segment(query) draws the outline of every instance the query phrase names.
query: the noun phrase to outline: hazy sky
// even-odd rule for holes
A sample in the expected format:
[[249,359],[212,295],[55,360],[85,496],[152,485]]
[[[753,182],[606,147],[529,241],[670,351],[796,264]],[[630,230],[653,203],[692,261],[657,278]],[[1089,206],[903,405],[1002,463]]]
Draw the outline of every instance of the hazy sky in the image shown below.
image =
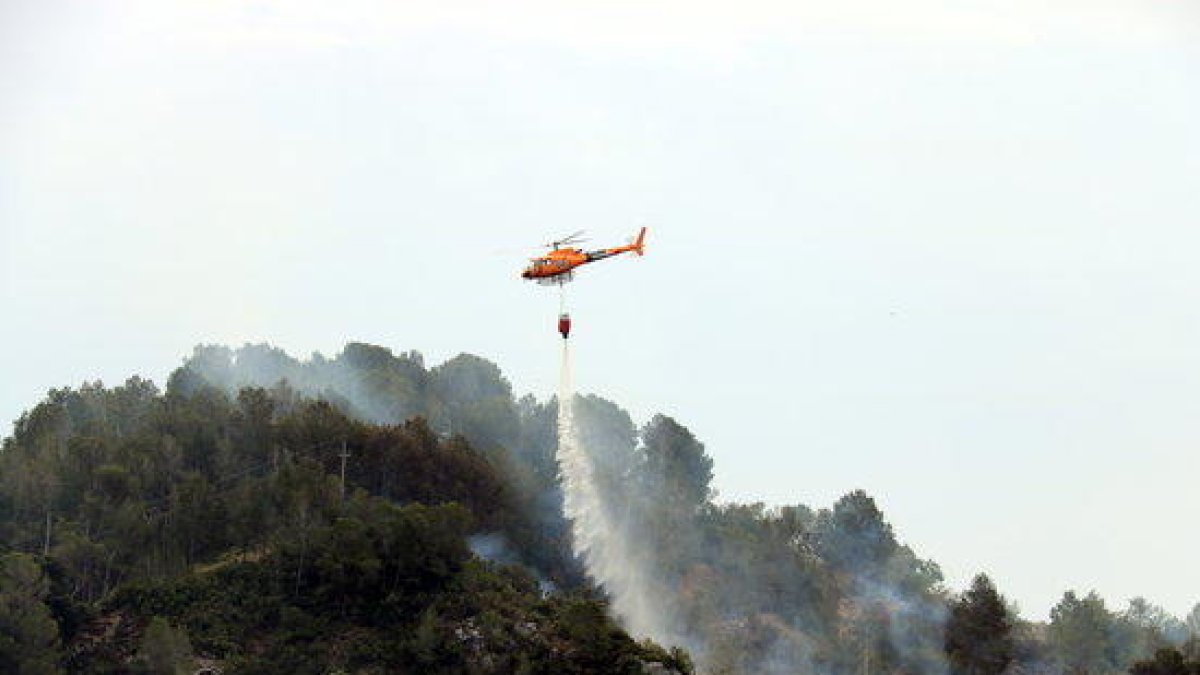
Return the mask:
[[175,2],[0,1],[0,257],[3,273],[0,414],[6,425],[53,387],[146,374],[161,383],[198,342],[272,342],[295,354],[335,353],[350,339],[421,351],[435,363],[464,350],[498,361],[518,391],[550,396],[557,374],[556,291],[520,282],[522,260],[549,237],[586,227],[598,246],[621,242],[642,223],[650,227],[646,258],[609,261],[584,270],[569,291],[579,387],[617,400],[642,421],[658,410],[675,416],[708,444],[722,499],[825,506],[855,487],[873,493],[905,542],[942,565],[954,589],[982,570],[1032,618],[1042,618],[1066,589],[1098,590],[1117,608],[1137,594],[1182,615],[1200,600],[1200,228],[1200,8],[1192,1],[1114,0],[725,3],[725,9],[694,2]]

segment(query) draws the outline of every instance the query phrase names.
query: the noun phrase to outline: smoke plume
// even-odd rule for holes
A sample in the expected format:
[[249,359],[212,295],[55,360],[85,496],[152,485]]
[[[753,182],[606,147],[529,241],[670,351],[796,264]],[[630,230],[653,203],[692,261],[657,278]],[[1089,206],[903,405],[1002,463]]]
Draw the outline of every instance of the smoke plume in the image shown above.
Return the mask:
[[518,402],[496,364],[465,354],[429,369],[416,351],[398,354],[377,346],[350,342],[338,356],[299,361],[268,345],[247,345],[239,349],[200,346],[169,382],[168,391],[187,396],[214,386],[236,397],[241,386],[270,388],[277,415],[308,397],[322,399],[360,419],[391,425],[421,415],[440,436],[462,436],[504,470],[529,521],[501,531],[477,533],[470,543],[479,556],[505,564],[522,563],[550,588],[549,579],[573,589],[587,577],[608,595],[613,615],[633,636],[687,649],[702,674],[760,674],[811,673],[826,675],[895,672],[946,673],[943,649],[945,597],[940,570],[900,543],[873,499],[861,490],[846,495],[829,508],[718,503],[711,486],[713,464],[699,439],[677,421],[659,414],[638,429],[626,411],[601,397],[575,395],[570,346],[564,341],[557,405],[525,396]]

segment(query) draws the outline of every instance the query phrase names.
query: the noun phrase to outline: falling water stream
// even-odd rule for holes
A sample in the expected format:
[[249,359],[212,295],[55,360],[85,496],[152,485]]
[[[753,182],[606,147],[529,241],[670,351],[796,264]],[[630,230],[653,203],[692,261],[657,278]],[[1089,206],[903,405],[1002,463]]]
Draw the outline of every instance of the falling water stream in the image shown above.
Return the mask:
[[636,542],[629,528],[621,525],[613,516],[615,504],[600,488],[596,479],[594,458],[581,442],[576,425],[572,358],[569,342],[564,339],[558,398],[558,471],[564,494],[564,512],[572,526],[574,553],[583,559],[588,575],[609,594],[616,617],[628,631],[637,637],[648,637],[662,644],[671,644],[675,641],[658,609],[663,605],[651,581],[645,548],[654,542]]

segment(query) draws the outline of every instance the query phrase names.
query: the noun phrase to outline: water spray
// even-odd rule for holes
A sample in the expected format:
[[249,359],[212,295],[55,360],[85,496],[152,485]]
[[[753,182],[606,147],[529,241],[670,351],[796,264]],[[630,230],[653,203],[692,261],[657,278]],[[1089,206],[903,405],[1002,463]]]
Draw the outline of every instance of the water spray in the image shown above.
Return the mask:
[[638,540],[628,526],[623,526],[614,515],[613,497],[604,493],[596,479],[596,465],[593,457],[580,441],[576,423],[572,357],[569,342],[564,339],[558,397],[558,469],[564,496],[564,512],[571,525],[573,552],[583,560],[587,574],[610,595],[615,616],[629,632],[639,637],[649,637],[663,644],[679,643],[661,613],[662,602],[652,579],[645,541]]

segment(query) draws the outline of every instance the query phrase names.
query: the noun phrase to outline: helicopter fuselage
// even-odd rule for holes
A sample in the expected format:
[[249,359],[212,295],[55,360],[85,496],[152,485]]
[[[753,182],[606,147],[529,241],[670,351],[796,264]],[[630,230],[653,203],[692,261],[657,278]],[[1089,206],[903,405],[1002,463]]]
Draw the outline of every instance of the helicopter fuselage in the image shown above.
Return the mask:
[[645,228],[643,228],[634,242],[626,246],[590,251],[586,251],[576,248],[555,248],[543,256],[531,259],[531,264],[521,272],[521,277],[530,280],[552,280],[558,278],[568,279],[574,269],[582,265],[601,260],[628,252],[633,252],[642,256]]

